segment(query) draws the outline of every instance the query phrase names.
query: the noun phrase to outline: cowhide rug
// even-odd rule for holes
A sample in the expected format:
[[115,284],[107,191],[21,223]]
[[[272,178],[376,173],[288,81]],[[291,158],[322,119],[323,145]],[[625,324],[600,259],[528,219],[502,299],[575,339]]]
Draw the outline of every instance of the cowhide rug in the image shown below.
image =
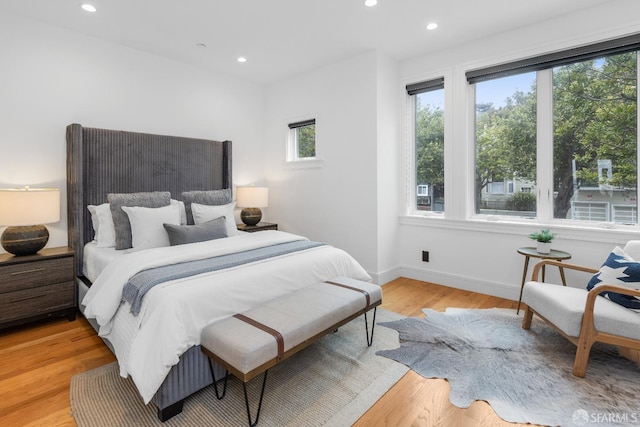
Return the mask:
[[426,378],[446,378],[450,385],[450,401],[457,406],[465,409],[475,400],[486,400],[503,420],[512,422],[567,426],[582,425],[617,425],[640,424],[640,369],[632,362],[618,355],[616,347],[597,344],[592,349],[585,379],[572,376],[575,346],[535,316],[531,331],[521,329],[522,314],[517,317],[514,310],[500,309],[462,309],[448,308],[445,313],[424,309],[427,318],[408,318],[378,324],[399,331],[400,345],[398,349],[378,351],[376,354],[390,358],[406,365]]

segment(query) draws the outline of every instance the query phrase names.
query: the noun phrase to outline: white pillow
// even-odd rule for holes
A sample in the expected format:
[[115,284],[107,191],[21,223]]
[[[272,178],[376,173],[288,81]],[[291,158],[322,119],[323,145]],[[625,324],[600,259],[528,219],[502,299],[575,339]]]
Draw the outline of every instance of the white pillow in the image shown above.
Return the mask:
[[185,205],[183,201],[179,201],[174,199],[170,199],[171,204],[178,204],[180,207],[180,225],[187,225],[187,217]]
[[225,205],[204,205],[193,203],[191,205],[195,224],[201,224],[215,219],[224,216],[226,220],[227,234],[229,236],[234,236],[239,235],[235,221],[234,212],[236,203],[234,200],[233,202]]
[[94,240],[97,246],[102,248],[115,247],[115,228],[111,212],[109,203],[105,203],[100,205],[88,205],[87,207],[91,214],[94,232]]
[[122,206],[123,211],[127,214],[131,225],[132,237],[132,249],[139,250],[160,247],[170,246],[169,238],[163,224],[180,225],[180,208],[178,204],[171,204],[167,206],[157,208],[135,207]]

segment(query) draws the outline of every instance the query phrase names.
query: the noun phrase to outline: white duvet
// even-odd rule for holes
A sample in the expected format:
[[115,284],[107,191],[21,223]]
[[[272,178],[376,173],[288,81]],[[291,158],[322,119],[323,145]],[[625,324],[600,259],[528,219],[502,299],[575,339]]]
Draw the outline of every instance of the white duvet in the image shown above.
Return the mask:
[[96,319],[100,327],[98,334],[112,343],[120,366],[120,374],[124,377],[131,376],[145,402],[149,402],[162,383],[168,372],[186,350],[200,343],[200,334],[205,325],[244,311],[279,296],[340,275],[366,281],[372,280],[361,266],[346,252],[327,245],[285,255],[237,267],[164,283],[156,286],[145,295],[139,316],[132,316],[128,302],[122,302],[122,290],[128,279],[141,270],[157,266],[233,253],[269,245],[305,239],[299,236],[279,231],[263,231],[258,233],[244,233],[237,236],[200,243],[151,249],[132,253],[117,259],[107,266],[89,289],[83,301],[86,317]]

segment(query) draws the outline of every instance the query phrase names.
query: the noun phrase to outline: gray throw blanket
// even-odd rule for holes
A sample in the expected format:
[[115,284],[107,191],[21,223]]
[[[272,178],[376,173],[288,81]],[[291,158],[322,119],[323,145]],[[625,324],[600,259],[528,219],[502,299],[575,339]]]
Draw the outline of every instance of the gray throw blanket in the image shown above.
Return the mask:
[[131,313],[138,316],[144,295],[156,285],[169,281],[225,269],[312,248],[324,245],[324,243],[315,242],[303,240],[278,244],[236,253],[203,259],[190,261],[142,270],[130,278],[123,290],[123,299],[131,304]]

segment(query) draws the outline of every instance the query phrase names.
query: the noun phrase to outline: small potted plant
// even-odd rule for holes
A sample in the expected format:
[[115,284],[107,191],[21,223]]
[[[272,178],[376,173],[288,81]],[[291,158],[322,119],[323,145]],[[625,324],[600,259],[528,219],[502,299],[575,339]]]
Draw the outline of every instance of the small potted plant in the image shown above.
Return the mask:
[[536,232],[529,234],[529,237],[537,242],[537,252],[542,254],[546,254],[550,253],[551,249],[551,244],[552,240],[556,237],[556,233],[551,233],[549,229],[542,229],[540,232]]

